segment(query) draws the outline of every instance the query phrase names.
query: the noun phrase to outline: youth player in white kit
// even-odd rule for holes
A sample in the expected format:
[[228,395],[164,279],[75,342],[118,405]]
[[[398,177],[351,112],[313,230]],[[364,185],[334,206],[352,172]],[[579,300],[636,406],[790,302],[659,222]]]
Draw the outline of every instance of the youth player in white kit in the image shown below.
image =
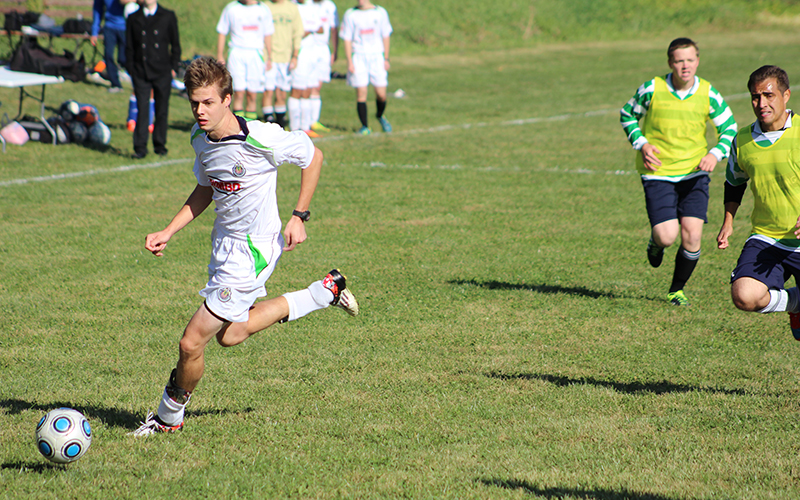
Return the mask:
[[[221,15],[216,28],[218,34],[217,53],[217,60],[227,65],[233,79],[233,112],[250,120],[257,118],[257,108],[256,95],[265,91],[265,74],[271,67],[271,36],[274,32],[273,19],[269,8],[256,0],[235,0],[226,5]],[[230,35],[228,58],[224,56],[226,38]],[[246,108],[244,103],[246,95]]]
[[364,135],[370,134],[367,117],[368,84],[372,84],[375,90],[377,111],[376,116],[385,132],[391,132],[392,128],[387,119],[383,116],[386,105],[388,80],[388,71],[390,67],[390,37],[392,30],[388,14],[384,8],[374,5],[368,0],[358,0],[358,6],[348,9],[343,16],[340,36],[343,41],[348,64],[347,82],[356,89],[358,115],[362,125],[358,133]]
[[315,77],[318,81],[318,85],[311,89],[310,97],[311,119],[311,130],[318,133],[323,132],[330,132],[329,128],[325,127],[320,121],[322,104],[321,91],[322,84],[330,82],[332,64],[336,61],[338,53],[338,32],[339,24],[337,7],[332,0],[314,0],[314,3],[319,5],[320,11],[320,18],[324,33],[314,35],[316,41],[320,48],[321,58],[318,65],[315,69]]
[[324,63],[325,55],[315,36],[324,32],[322,25],[320,5],[310,0],[297,0],[297,6],[302,19],[304,30],[304,36],[301,43],[296,67],[292,73],[292,91],[291,96],[287,101],[289,120],[291,130],[301,130],[311,137],[320,137],[317,133],[311,130],[311,108],[310,97],[312,89],[318,85],[317,67]]
[[[334,269],[320,281],[313,282],[308,288],[256,303],[256,299],[266,296],[265,283],[274,270],[283,250],[291,251],[306,239],[305,222],[309,220],[309,208],[320,174],[323,156],[304,133],[286,132],[276,124],[245,120],[230,111],[232,80],[225,66],[210,58],[204,57],[193,60],[186,72],[185,83],[196,124],[191,131],[191,141],[196,154],[194,169],[197,184],[189,198],[165,229],[146,236],[145,248],[160,257],[172,236],[198,216],[214,201],[216,216],[212,237],[212,248],[208,282],[199,294],[206,299],[190,320],[180,341],[178,366],[172,371],[156,414],[150,413],[133,435],[144,436],[161,432],[173,432],[183,427],[184,409],[203,374],[205,345],[214,337],[222,347],[237,345],[252,335],[278,322],[294,320],[334,304],[352,315],[358,314],[358,303],[346,286],[345,276]],[[284,163],[291,163],[302,168],[300,192],[293,214],[282,233],[276,198],[277,167]]]

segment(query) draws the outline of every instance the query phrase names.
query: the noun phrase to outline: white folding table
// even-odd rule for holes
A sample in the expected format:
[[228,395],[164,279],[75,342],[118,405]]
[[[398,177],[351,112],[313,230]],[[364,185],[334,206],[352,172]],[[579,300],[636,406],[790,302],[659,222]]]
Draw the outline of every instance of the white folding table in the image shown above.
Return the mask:
[[[26,96],[32,98],[40,103],[39,117],[38,117],[53,137],[52,144],[56,144],[57,136],[55,132],[46,120],[44,116],[45,106],[44,102],[46,85],[64,82],[65,78],[34,73],[12,71],[7,67],[0,67],[0,87],[20,88],[20,95],[17,119],[22,116],[23,102]],[[26,91],[23,87],[41,85],[41,93],[38,97]],[[0,134],[0,140],[2,143],[3,152],[5,152],[5,140]]]

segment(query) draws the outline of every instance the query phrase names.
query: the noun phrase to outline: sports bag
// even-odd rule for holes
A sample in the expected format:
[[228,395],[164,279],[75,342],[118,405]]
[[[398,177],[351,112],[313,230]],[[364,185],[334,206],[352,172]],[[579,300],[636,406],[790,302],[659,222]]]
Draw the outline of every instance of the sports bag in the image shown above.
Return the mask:
[[71,18],[66,20],[63,24],[64,33],[69,34],[90,34],[91,32],[92,23],[90,20],[84,19]]
[[13,55],[9,66],[12,71],[17,71],[35,73],[53,76],[59,76],[74,82],[82,81],[86,75],[85,59],[83,53],[77,61],[71,52],[65,50],[63,56],[58,56],[49,50],[40,46],[35,38],[29,37],[23,37]]

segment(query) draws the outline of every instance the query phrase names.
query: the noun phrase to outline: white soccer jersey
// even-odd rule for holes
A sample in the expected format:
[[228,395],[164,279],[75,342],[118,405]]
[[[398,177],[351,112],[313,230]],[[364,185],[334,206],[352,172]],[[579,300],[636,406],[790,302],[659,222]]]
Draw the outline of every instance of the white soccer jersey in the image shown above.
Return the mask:
[[224,234],[244,237],[248,235],[266,236],[281,232],[282,226],[276,201],[277,167],[284,163],[290,163],[305,168],[310,166],[316,148],[304,132],[286,132],[279,125],[254,120],[247,122],[238,118],[244,134],[225,138],[218,142],[211,141],[197,125],[193,126],[191,142],[196,154],[194,173],[200,186],[212,186],[216,217],[214,228],[215,234]]
[[313,35],[318,44],[323,45],[330,45],[330,34],[332,29],[338,28],[339,25],[337,8],[335,4],[332,0],[324,0],[318,3],[316,2],[320,10],[320,18],[321,24],[324,29],[324,33]]
[[224,8],[216,28],[217,32],[224,35],[230,35],[229,47],[234,48],[254,49],[263,50],[265,37],[274,34],[273,20],[270,9],[260,2],[252,5],[245,5],[237,1],[232,1]]
[[313,33],[317,32],[322,25],[320,4],[313,2],[313,0],[305,0],[305,3],[298,3],[297,6],[300,13],[303,24],[304,31],[312,33],[312,35],[305,36],[301,43],[301,50],[304,48],[316,45],[317,41],[316,37]]
[[393,30],[386,10],[378,5],[373,8],[362,10],[357,7],[349,8],[344,15],[340,35],[341,39],[352,42],[353,54],[375,54],[384,52],[383,39],[390,36]]

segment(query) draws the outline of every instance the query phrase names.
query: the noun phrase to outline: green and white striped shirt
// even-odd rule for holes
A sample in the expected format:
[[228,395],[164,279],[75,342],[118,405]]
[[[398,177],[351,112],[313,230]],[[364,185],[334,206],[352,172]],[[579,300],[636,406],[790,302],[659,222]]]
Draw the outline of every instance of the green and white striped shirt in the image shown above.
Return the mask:
[[[635,150],[640,150],[644,144],[648,143],[639,126],[639,120],[645,116],[649,108],[655,86],[655,78],[641,85],[634,96],[626,103],[620,111],[620,123],[629,141]],[[709,118],[715,126],[719,138],[717,144],[708,152],[716,157],[718,162],[724,160],[730,153],[732,143],[737,131],[737,126],[731,110],[721,95],[714,87],[710,85],[709,96]],[[677,98],[683,100],[694,95],[699,86],[699,78],[695,75],[695,84],[687,91],[676,91],[672,83],[671,72],[665,78],[668,89]]]

